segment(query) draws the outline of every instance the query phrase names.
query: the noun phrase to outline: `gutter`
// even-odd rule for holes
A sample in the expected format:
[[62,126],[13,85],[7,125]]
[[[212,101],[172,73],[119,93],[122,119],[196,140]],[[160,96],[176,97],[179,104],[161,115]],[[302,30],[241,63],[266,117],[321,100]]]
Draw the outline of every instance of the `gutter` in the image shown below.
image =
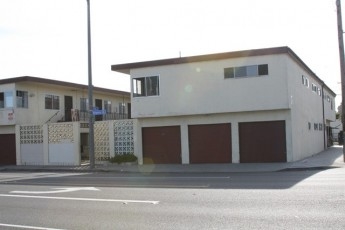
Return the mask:
[[328,148],[327,147],[326,138],[326,133],[324,133],[328,130],[326,130],[325,117],[325,113],[324,98],[324,88],[325,84],[322,80],[322,107],[323,123],[323,132],[324,136],[323,134],[324,138],[323,136],[324,142],[324,149]]

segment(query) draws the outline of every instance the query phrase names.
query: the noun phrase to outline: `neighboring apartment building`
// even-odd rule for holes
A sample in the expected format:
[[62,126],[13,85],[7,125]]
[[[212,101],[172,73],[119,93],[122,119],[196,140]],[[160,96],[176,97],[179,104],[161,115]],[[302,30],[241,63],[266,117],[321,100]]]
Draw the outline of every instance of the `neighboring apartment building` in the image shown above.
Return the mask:
[[[56,122],[62,122],[77,121],[84,122],[87,127],[89,115],[88,108],[88,86],[79,84],[33,77],[25,76],[0,80],[0,143],[1,147],[0,156],[0,164],[16,164],[16,156],[15,125],[42,124]],[[130,113],[130,94],[126,92],[95,87],[93,89],[93,105],[99,110],[106,113],[103,115],[96,115],[94,120],[104,120],[127,119]],[[81,139],[83,146],[87,141],[87,133],[83,133]],[[83,130],[88,133],[88,128]]]
[[330,122],[335,120],[334,100],[336,95],[289,47],[272,48],[213,54],[124,64],[112,65],[112,70],[130,75],[132,90],[131,98],[132,106],[132,118],[138,118],[137,153],[140,163],[175,163],[179,164],[208,163],[288,162],[296,161],[317,153],[327,148],[330,131]]

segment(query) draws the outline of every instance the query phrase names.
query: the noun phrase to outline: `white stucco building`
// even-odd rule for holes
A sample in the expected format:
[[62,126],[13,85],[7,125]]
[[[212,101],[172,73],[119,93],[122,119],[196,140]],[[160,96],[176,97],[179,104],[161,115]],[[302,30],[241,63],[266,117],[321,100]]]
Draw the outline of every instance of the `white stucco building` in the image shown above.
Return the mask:
[[[0,156],[0,165],[5,164],[16,164],[16,126],[21,125],[42,125],[50,123],[65,122],[75,121],[80,123],[80,134],[81,146],[88,146],[88,122],[89,114],[88,91],[88,86],[84,85],[67,82],[27,76],[21,77],[9,78],[0,80],[0,143],[1,147]],[[105,114],[95,116],[95,121],[108,120],[127,119],[130,112],[130,94],[126,92],[96,87],[93,87],[93,94],[94,101],[92,103],[93,107],[97,107],[97,110],[104,110]]]
[[130,75],[132,91],[131,95],[132,109],[132,118],[138,118],[138,127],[136,152],[140,163],[175,163],[179,164],[208,163],[283,162],[296,161],[317,153],[327,148],[330,122],[335,120],[334,92],[288,47],[271,48],[222,53],[133,63],[112,65],[112,70]]

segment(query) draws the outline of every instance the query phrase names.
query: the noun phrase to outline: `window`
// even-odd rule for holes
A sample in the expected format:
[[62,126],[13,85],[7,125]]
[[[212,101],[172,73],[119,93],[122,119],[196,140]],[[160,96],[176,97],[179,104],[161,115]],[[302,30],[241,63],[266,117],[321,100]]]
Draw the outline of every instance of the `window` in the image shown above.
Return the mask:
[[255,65],[236,67],[224,68],[224,78],[234,78],[253,77],[267,75],[268,75],[268,65],[266,64],[262,64],[264,65]]
[[119,113],[121,114],[125,114],[126,113],[125,104],[126,103],[119,103]]
[[159,95],[159,77],[157,76],[149,76],[151,77],[134,78],[133,81],[133,97],[151,96],[155,96]]
[[106,113],[111,113],[111,101],[105,100],[104,101],[104,108],[106,111]]
[[316,123],[314,123],[314,130],[318,130],[318,124]]
[[80,111],[87,111],[89,110],[88,106],[89,107],[88,99],[86,98],[80,98]]
[[11,91],[7,92],[0,92],[0,108],[13,108],[13,95]]
[[321,123],[319,123],[319,130],[322,131],[323,129],[323,124]]
[[59,96],[51,95],[45,95],[45,109],[59,110]]
[[312,91],[316,93],[317,93],[317,91],[318,87],[314,84],[312,82]]
[[322,95],[321,90],[321,89],[317,87],[317,92],[320,97]]
[[308,89],[309,85],[309,79],[303,75],[302,76],[302,84],[306,86]]
[[26,91],[16,91],[16,104],[17,108],[28,108],[28,92]]

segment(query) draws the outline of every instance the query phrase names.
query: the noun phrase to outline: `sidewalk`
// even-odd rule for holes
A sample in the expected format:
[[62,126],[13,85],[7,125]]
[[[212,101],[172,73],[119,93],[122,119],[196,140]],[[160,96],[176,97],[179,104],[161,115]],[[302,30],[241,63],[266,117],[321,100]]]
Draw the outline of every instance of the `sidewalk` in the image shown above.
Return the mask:
[[247,172],[264,172],[285,171],[300,170],[325,169],[335,167],[345,167],[345,164],[343,160],[343,146],[334,146],[313,156],[307,158],[297,162],[281,163],[252,163],[230,164],[193,164],[183,165],[169,164],[147,165],[120,165],[114,164],[98,165],[93,169],[89,169],[89,166],[31,166],[0,166],[0,171],[31,171],[70,172],[110,172],[133,173],[143,173],[147,174],[154,173],[197,173],[206,172],[210,173],[231,172],[236,172],[240,173]]

